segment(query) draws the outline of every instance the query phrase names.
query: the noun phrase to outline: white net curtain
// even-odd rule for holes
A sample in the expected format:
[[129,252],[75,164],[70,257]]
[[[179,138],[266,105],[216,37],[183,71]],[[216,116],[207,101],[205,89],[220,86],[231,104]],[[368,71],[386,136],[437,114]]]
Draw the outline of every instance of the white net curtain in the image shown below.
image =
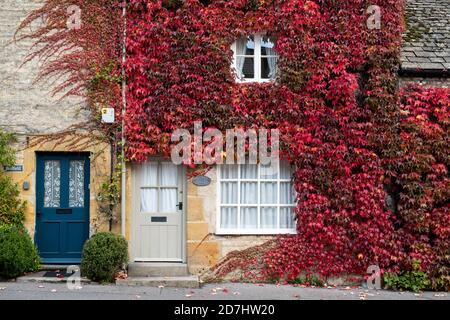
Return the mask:
[[158,163],[147,163],[142,165],[142,175],[141,202],[141,211],[152,213],[156,212],[165,213],[176,212],[177,208],[178,172],[177,168],[174,164],[162,162]]

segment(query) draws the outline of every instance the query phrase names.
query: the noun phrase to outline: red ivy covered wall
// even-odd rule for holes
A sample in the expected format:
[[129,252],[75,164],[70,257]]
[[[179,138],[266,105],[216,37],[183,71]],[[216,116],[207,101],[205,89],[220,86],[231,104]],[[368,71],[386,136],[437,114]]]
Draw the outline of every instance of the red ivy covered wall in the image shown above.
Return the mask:
[[[293,279],[303,271],[318,273],[325,276],[346,272],[362,274],[373,264],[395,271],[409,268],[413,259],[421,260],[423,269],[440,264],[439,278],[448,274],[448,252],[449,242],[448,185],[448,90],[427,91],[420,89],[407,89],[400,109],[396,74],[401,41],[403,2],[398,0],[360,1],[304,0],[158,1],[132,0],[127,43],[128,111],[126,120],[129,159],[143,162],[149,155],[169,152],[170,135],[175,128],[192,129],[194,120],[202,120],[205,126],[213,126],[222,130],[235,127],[260,127],[281,129],[284,154],[296,168],[294,180],[299,202],[296,209],[298,236],[280,237],[276,246],[265,253],[260,277]],[[279,64],[280,75],[275,84],[237,84],[230,68],[232,57],[231,45],[236,38],[257,32],[269,32],[277,36],[276,50],[280,57]],[[382,12],[382,26],[380,30],[369,30],[366,26],[368,5],[380,5]],[[429,149],[416,147],[419,138],[426,144],[427,135],[440,140],[441,149],[435,154]],[[237,261],[222,269],[226,273],[235,267],[244,268],[258,261]],[[422,195],[417,197],[410,189],[415,183],[422,184],[423,174],[426,181]],[[427,169],[416,162],[415,151],[426,157]],[[396,202],[389,208],[385,205],[386,193]]]

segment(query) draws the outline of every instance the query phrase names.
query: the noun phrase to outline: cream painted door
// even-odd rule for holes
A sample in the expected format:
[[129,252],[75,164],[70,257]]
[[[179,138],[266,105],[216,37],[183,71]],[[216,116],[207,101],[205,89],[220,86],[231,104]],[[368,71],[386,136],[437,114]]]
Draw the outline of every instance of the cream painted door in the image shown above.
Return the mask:
[[142,261],[183,262],[184,231],[183,202],[183,191],[184,179],[183,168],[170,162],[158,161],[151,161],[134,167],[133,216],[133,243],[132,248],[134,261]]

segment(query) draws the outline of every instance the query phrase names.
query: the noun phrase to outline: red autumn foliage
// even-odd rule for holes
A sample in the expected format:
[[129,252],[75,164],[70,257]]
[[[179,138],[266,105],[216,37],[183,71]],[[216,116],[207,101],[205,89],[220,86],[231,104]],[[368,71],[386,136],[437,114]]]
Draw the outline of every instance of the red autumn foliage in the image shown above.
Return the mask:
[[[369,265],[378,264],[381,268],[396,271],[410,268],[413,259],[420,260],[424,269],[433,277],[435,288],[444,288],[449,285],[449,183],[448,179],[449,139],[448,116],[449,90],[407,87],[399,97],[396,72],[401,41],[403,1],[393,0],[364,1],[304,0],[129,0],[127,23],[127,62],[125,66],[128,82],[126,125],[128,159],[140,162],[155,154],[170,155],[170,134],[177,128],[191,129],[195,120],[202,120],[204,127],[215,127],[223,130],[236,127],[260,127],[281,129],[283,153],[296,168],[294,182],[298,197],[296,212],[298,235],[280,238],[265,251],[259,277],[293,279],[303,271],[327,276],[343,273],[364,274]],[[232,59],[231,45],[236,38],[255,32],[270,32],[277,37],[276,50],[279,55],[279,77],[275,83],[255,84],[237,84],[230,66]],[[370,30],[365,26],[368,5],[379,5],[382,10],[382,29]],[[259,263],[252,250],[252,260],[235,254],[223,271],[248,266],[254,276],[255,264]],[[117,95],[105,92],[119,112]],[[119,62],[117,53],[111,71],[113,76]],[[109,64],[94,58],[103,68]],[[55,66],[55,70],[64,70],[64,65]],[[101,90],[101,85],[92,91]]]

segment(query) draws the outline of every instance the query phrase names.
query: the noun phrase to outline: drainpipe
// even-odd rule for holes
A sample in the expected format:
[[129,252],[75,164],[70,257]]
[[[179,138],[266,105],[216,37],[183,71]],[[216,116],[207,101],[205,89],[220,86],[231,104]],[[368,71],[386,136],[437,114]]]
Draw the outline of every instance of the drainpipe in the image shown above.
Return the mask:
[[121,154],[121,232],[123,237],[125,237],[126,229],[125,227],[126,223],[126,179],[125,146],[125,120],[124,120],[126,112],[126,90],[125,67],[124,67],[126,60],[126,38],[127,34],[126,29],[127,25],[126,20],[126,8],[127,2],[128,1],[124,0],[123,3],[122,15],[124,23],[123,35],[122,62],[122,125]]

